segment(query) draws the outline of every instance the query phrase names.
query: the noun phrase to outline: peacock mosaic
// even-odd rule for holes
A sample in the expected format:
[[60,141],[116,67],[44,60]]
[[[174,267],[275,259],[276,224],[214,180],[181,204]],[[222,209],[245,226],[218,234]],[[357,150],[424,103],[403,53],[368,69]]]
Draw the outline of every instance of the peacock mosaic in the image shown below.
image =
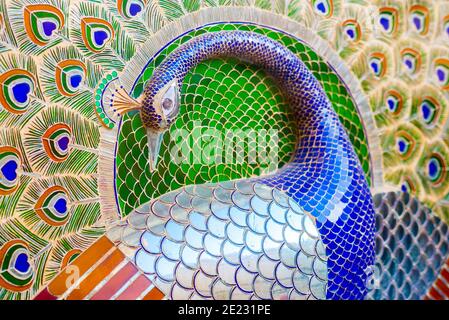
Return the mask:
[[[0,299],[89,299],[93,300],[230,299],[449,299],[449,109],[449,3],[445,0],[89,0],[0,0]],[[231,145],[231,161],[223,161],[227,146]],[[173,149],[188,157],[177,162]],[[244,141],[225,140],[228,132]]]

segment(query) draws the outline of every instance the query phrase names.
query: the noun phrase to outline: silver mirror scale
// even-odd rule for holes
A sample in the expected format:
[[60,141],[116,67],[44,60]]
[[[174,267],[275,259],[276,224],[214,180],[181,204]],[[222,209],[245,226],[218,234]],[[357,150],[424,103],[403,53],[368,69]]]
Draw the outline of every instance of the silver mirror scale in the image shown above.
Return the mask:
[[[137,266],[143,272],[171,299],[325,299],[327,282],[327,255],[313,218],[307,214],[290,198],[280,191],[258,183],[225,182],[221,184],[211,184],[186,187],[169,193],[134,210],[125,221],[109,230],[108,237],[120,247]],[[426,298],[429,290],[438,278],[445,265],[449,252],[449,230],[446,224],[433,214],[431,210],[407,193],[391,192],[374,196],[376,212],[376,263],[368,288],[366,299],[379,300],[405,300]]]

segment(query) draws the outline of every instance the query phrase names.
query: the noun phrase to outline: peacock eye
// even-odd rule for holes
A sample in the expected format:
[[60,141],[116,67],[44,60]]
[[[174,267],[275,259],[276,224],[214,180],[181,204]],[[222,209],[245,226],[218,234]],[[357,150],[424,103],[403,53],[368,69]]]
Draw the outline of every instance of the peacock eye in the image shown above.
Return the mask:
[[171,119],[177,116],[179,106],[178,89],[176,84],[172,84],[167,90],[162,98],[161,103],[161,108],[166,118]]
[[172,100],[169,98],[165,98],[163,101],[162,106],[164,110],[165,111],[166,111],[170,112],[173,107],[173,100]]

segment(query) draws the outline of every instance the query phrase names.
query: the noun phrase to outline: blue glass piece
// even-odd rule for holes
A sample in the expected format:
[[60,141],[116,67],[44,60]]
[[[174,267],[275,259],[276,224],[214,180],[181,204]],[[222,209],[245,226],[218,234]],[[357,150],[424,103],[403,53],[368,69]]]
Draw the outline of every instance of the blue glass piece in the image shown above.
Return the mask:
[[139,4],[133,3],[132,3],[129,8],[129,11],[131,16],[136,16],[140,11],[141,13],[142,8]]
[[379,67],[377,63],[376,62],[372,62],[370,65],[374,73],[377,74],[379,70]]
[[61,214],[66,213],[67,209],[67,201],[65,199],[61,198],[62,199],[59,199],[55,202],[54,207],[55,208],[57,212]]
[[102,46],[106,40],[107,40],[109,36],[107,32],[103,30],[96,30],[94,33],[94,40],[97,45]]
[[405,61],[405,65],[406,65],[408,69],[412,69],[413,65],[412,61],[410,59],[406,59]]
[[19,83],[14,85],[12,89],[13,95],[16,100],[20,103],[25,103],[28,99],[28,95],[30,92],[31,88],[29,84],[25,82],[23,83]]
[[428,166],[428,171],[430,176],[433,177],[438,173],[439,167],[436,161],[429,161]]
[[14,266],[17,271],[24,273],[28,271],[30,267],[30,265],[28,261],[28,255],[25,253],[20,253],[17,257]]
[[14,181],[17,177],[17,171],[18,165],[16,161],[15,160],[11,160],[6,163],[5,163],[1,169],[1,171],[4,177],[9,181]]
[[419,17],[414,17],[413,20],[413,22],[417,30],[420,30],[421,28],[421,19],[417,18]]
[[428,120],[431,113],[431,110],[427,104],[423,104],[421,108],[421,112],[424,119],[424,120]]
[[83,79],[81,75],[76,74],[76,75],[71,76],[70,79],[70,83],[73,88],[77,88],[80,84]]
[[394,100],[390,98],[390,99],[387,100],[387,103],[390,111],[394,111],[395,107],[395,102]]
[[355,33],[353,32],[355,31],[351,29],[347,29],[346,32],[348,36],[352,39],[354,39]]
[[49,37],[53,34],[53,32],[57,27],[57,26],[54,22],[50,21],[44,21],[42,24],[43,30],[45,35]]
[[407,143],[405,141],[401,140],[399,140],[398,143],[398,148],[401,153],[402,153],[406,150],[407,146]]
[[320,12],[325,13],[326,13],[326,8],[323,2],[321,2],[317,4],[317,8]]
[[388,30],[390,26],[390,20],[388,18],[384,17],[383,16],[380,20],[380,24],[382,25],[385,30]]
[[68,137],[64,136],[65,137],[60,138],[57,142],[60,149],[64,151],[67,150],[70,140]]
[[445,79],[445,74],[443,70],[442,69],[438,69],[437,72],[437,76],[439,81],[444,81]]

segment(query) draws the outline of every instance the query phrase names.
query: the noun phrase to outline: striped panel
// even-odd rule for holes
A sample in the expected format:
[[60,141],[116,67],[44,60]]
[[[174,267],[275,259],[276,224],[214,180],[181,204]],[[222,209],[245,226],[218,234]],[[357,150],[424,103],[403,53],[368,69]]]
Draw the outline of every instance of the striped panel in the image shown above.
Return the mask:
[[[81,277],[107,253],[114,248],[113,243],[106,237],[101,237],[79,256],[68,266],[63,269],[49,284],[45,290],[47,291],[49,295],[53,296],[59,299],[65,294],[72,281],[71,279],[74,275],[72,271],[77,270],[78,276]],[[43,297],[39,294],[38,296]]]
[[119,250],[115,248],[111,254],[99,265],[89,274],[86,277],[80,284],[77,289],[73,290],[66,298],[68,300],[79,300],[83,299],[104,279],[119,263],[123,261],[125,257]]
[[89,299],[93,300],[108,300],[134,276],[138,271],[132,264],[128,262],[123,268],[122,268],[106,283]]
[[116,299],[119,300],[135,300],[139,298],[145,290],[152,287],[152,284],[147,277],[141,274],[131,283],[128,286]]
[[[88,300],[134,300],[138,299],[149,300],[160,300],[164,298],[163,293],[153,286],[151,281],[135,267],[132,263],[128,261],[123,253],[106,237],[102,237],[78,257],[49,283],[50,284],[35,297],[35,300],[52,300],[56,299],[79,300],[83,299]],[[73,279],[73,270],[78,270],[77,278]]]
[[429,290],[424,299],[427,300],[449,300],[449,259],[448,259],[445,264],[442,268],[440,273],[438,277],[432,286]]

